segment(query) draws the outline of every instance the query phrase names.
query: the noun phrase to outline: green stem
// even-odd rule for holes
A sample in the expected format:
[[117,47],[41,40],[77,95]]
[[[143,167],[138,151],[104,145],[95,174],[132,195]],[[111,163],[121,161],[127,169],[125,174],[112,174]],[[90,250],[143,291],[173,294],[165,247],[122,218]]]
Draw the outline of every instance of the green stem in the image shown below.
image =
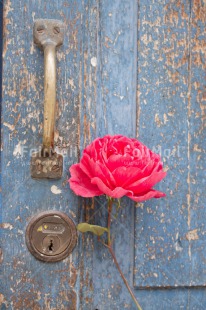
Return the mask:
[[108,246],[112,245],[111,244],[111,218],[112,208],[113,200],[114,199],[110,198],[108,200],[108,228],[107,226],[108,230]]
[[118,203],[117,201],[117,206],[116,213],[114,217],[116,218],[114,219],[117,219],[119,212],[119,211],[121,207],[120,203],[120,199],[117,199]]
[[113,200],[114,199],[110,198],[108,200],[108,245],[104,244],[108,249],[111,255],[118,270],[122,279],[123,279],[124,283],[128,290],[134,302],[137,307],[138,310],[142,310],[142,309],[135,296],[131,288],[122,271],[116,258],[116,256],[112,248],[111,239],[111,230],[110,232],[111,226],[111,217]]

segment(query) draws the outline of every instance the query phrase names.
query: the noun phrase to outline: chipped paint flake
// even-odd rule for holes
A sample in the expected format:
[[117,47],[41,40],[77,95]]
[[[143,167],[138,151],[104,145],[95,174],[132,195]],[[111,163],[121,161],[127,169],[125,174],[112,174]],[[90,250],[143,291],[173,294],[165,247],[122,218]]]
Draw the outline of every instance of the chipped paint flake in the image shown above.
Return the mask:
[[125,97],[116,93],[112,94],[116,97],[117,97],[122,101],[124,98]]
[[5,229],[13,230],[11,229],[13,229],[13,225],[9,223],[2,223],[1,225],[0,223],[0,228]]
[[159,119],[159,114],[156,113],[155,116],[155,121],[158,127],[161,127],[162,124],[160,118]]
[[198,240],[199,238],[198,233],[198,229],[196,229],[189,231],[186,235],[186,239],[189,241],[194,240]]
[[52,185],[54,186],[51,186],[51,191],[52,193],[57,195],[62,193],[61,189],[59,189],[56,185]]
[[13,152],[13,156],[17,157],[18,158],[23,156],[24,150],[24,145],[26,144],[26,140],[22,141],[18,141],[20,142],[15,146],[15,148]]
[[94,67],[98,66],[97,65],[97,58],[96,57],[92,57],[91,60],[91,65]]
[[69,84],[71,87],[73,91],[75,88],[76,88],[74,82],[74,80],[72,79],[68,79]]
[[12,131],[14,131],[15,127],[13,124],[9,124],[8,122],[4,122],[3,125],[8,128]]
[[69,213],[73,216],[71,217],[76,218],[77,217],[76,213],[71,210],[69,210]]
[[22,145],[20,141],[15,147],[14,151],[13,152],[13,156],[17,157],[21,157],[22,151]]

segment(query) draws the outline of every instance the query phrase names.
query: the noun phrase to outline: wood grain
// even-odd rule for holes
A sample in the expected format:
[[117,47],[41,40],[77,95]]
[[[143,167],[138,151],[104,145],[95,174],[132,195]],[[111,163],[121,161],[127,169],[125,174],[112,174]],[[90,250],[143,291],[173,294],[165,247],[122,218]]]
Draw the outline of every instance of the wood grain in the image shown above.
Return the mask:
[[[205,151],[203,145],[205,138],[205,117],[203,109],[203,98],[205,83],[204,79],[205,73],[205,55],[203,33],[205,34],[205,25],[202,21],[206,8],[202,1],[192,3],[184,1],[157,3],[151,6],[149,1],[140,6],[139,58],[138,79],[139,100],[141,109],[139,125],[139,134],[142,140],[153,149],[161,153],[165,166],[168,170],[167,178],[157,187],[167,193],[167,199],[145,202],[143,209],[137,209],[136,220],[135,283],[136,287],[156,287],[205,286],[206,278],[203,256],[203,245],[205,241],[205,224],[200,214],[204,217],[204,209],[206,198],[204,191],[204,178],[205,170],[203,159]],[[187,235],[192,233],[196,231],[195,238],[188,239]]]
[[[81,4],[70,0],[69,7],[62,1],[51,2],[33,1],[14,1],[6,0],[4,4],[4,47],[3,54],[4,58],[2,120],[3,126],[2,147],[3,151],[2,162],[3,223],[7,223],[2,228],[2,241],[3,260],[2,264],[3,278],[1,291],[4,305],[10,309],[78,309],[77,285],[78,253],[78,247],[65,261],[55,264],[45,264],[32,257],[25,245],[25,233],[26,227],[31,217],[39,212],[49,210],[57,210],[65,212],[77,223],[78,200],[69,190],[67,183],[67,177],[69,165],[78,160],[78,143],[79,95],[80,91],[79,86],[81,27]],[[67,30],[63,46],[57,50],[57,78],[58,82],[57,89],[57,120],[55,137],[56,150],[64,154],[64,171],[63,178],[58,181],[33,180],[30,176],[30,164],[31,150],[42,146],[43,97],[43,53],[33,43],[33,25],[36,18],[48,18],[59,19],[63,21]]]
[[[41,211],[55,209],[64,211],[77,223],[84,220],[105,226],[107,212],[104,198],[83,201],[72,194],[67,184],[68,167],[78,161],[84,147],[97,136],[120,133],[132,137],[136,137],[156,151],[161,151],[165,166],[168,170],[168,177],[158,187],[167,193],[167,198],[141,204],[138,209],[127,199],[123,199],[118,221],[113,220],[114,249],[118,260],[143,309],[151,310],[162,309],[205,309],[206,301],[205,286],[205,222],[205,163],[204,159],[205,149],[205,0],[188,1],[148,0],[144,1],[74,0],[68,2],[60,0],[53,2],[4,0],[4,58],[2,120],[2,209],[3,221],[0,226],[1,240],[0,262],[3,278],[0,282],[0,304],[3,309],[43,309],[47,310],[72,309],[92,310],[117,309],[136,309],[107,251],[89,233],[79,238],[78,247],[69,258],[59,264],[44,264],[34,259],[26,249],[24,235],[27,224],[33,215]],[[33,45],[32,31],[33,23],[36,18],[55,18],[63,20],[67,30],[64,45],[57,51],[57,98],[58,112],[55,137],[57,151],[64,153],[64,178],[59,181],[35,181],[30,178],[30,149],[41,147],[43,112],[43,53]]]

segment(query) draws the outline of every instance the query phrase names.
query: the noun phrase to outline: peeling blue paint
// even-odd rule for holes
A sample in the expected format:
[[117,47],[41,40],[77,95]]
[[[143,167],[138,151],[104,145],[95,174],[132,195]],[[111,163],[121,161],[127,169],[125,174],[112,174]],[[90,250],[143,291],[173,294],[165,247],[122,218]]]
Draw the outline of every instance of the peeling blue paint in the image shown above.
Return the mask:
[[[4,277],[0,284],[0,297],[3,301],[1,307],[11,309],[69,309],[98,310],[111,309],[136,309],[110,257],[104,248],[89,234],[79,237],[78,246],[72,256],[58,264],[44,264],[32,258],[25,245],[24,235],[27,223],[35,213],[49,209],[61,210],[69,214],[76,223],[84,220],[104,225],[107,213],[104,198],[80,201],[71,193],[67,184],[67,167],[78,161],[83,148],[97,136],[119,133],[132,137],[137,137],[155,151],[161,152],[169,176],[158,187],[167,193],[167,198],[140,204],[136,210],[134,204],[127,199],[123,199],[118,223],[113,218],[112,233],[116,236],[114,248],[119,262],[143,309],[151,310],[162,309],[206,309],[205,280],[205,177],[205,104],[204,81],[205,75],[204,50],[205,4],[203,0],[186,1],[120,1],[96,0],[43,2],[6,0],[4,4],[5,11],[3,96],[3,132],[2,173],[3,225],[1,225],[3,260],[1,267]],[[33,45],[32,30],[34,18],[49,18],[63,19],[67,28],[65,44],[58,50],[57,70],[58,74],[56,147],[65,153],[64,177],[59,181],[36,181],[31,179],[29,168],[30,157],[29,150],[41,146],[43,111],[43,56],[41,51]],[[57,195],[52,193],[51,186],[57,186],[62,192]]]

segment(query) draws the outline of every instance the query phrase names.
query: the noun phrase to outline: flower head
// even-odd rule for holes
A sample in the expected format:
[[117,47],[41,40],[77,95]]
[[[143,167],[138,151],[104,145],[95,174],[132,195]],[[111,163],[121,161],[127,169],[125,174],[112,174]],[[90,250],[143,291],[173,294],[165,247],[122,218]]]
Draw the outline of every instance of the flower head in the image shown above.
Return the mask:
[[87,146],[83,153],[80,163],[72,165],[70,169],[71,177],[69,180],[70,188],[78,195],[84,197],[92,197],[102,195],[104,194],[113,198],[120,198],[124,196],[127,196],[133,200],[138,202],[154,198],[164,197],[165,193],[153,189],[153,186],[160,181],[166,176],[166,172],[163,171],[163,165],[160,156],[152,151],[139,141],[135,139],[120,135],[111,136],[107,135],[102,138],[95,139],[91,144]]

